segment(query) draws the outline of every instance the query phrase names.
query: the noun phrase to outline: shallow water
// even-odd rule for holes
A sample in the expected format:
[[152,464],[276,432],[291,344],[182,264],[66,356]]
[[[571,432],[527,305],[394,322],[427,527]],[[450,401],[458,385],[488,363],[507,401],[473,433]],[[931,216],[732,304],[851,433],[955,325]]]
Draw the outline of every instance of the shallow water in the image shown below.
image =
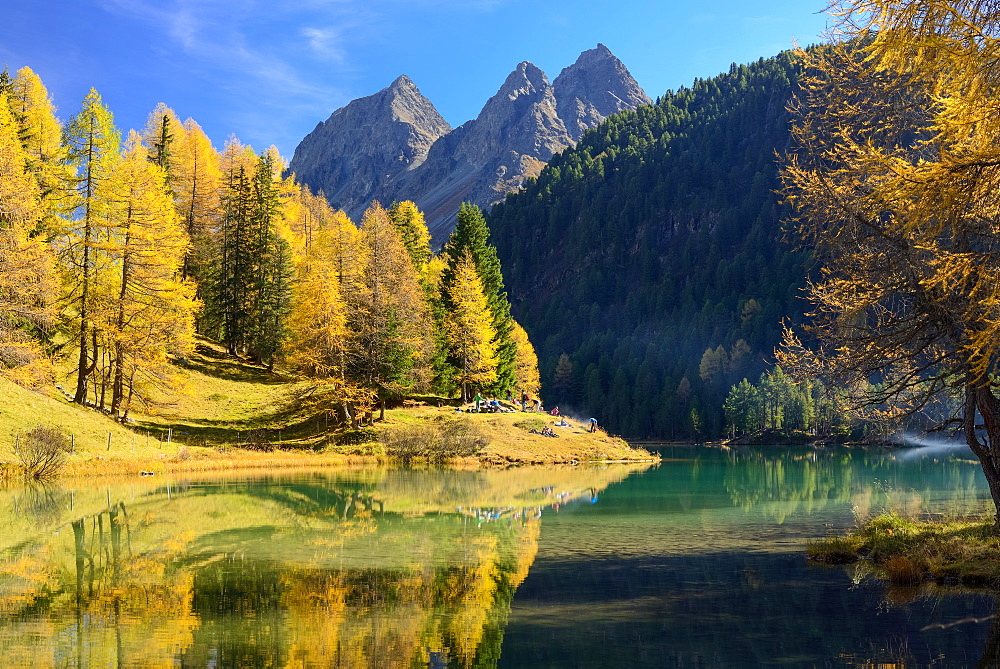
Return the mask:
[[560,467],[497,471],[438,471],[371,469],[162,480],[83,488],[17,488],[0,493],[0,666],[98,666],[543,666],[550,667],[667,666],[974,666],[990,652],[993,596],[889,589],[857,568],[813,566],[803,558],[805,541],[852,525],[857,517],[889,507],[910,513],[960,513],[985,509],[988,492],[978,466],[959,452],[947,460],[894,458],[887,452],[770,448],[731,450],[664,447],[659,466]]

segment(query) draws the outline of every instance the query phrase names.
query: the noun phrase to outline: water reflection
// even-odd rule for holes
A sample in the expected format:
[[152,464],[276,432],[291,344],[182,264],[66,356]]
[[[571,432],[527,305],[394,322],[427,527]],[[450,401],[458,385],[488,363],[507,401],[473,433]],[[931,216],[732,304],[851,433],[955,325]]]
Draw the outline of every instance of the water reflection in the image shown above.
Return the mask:
[[896,463],[887,453],[829,449],[814,454],[806,449],[767,448],[726,451],[677,447],[660,451],[666,459],[658,468],[610,489],[594,507],[580,506],[571,514],[546,513],[541,544],[530,574],[518,590],[506,631],[501,666],[688,666],[928,666],[967,667],[992,656],[987,644],[995,603],[992,595],[926,589],[908,593],[888,592],[883,582],[806,562],[803,553],[806,540],[854,524],[854,505],[865,500],[875,509],[903,502],[921,513],[981,508],[990,495],[977,465],[965,461]]
[[527,574],[537,551],[542,510],[550,505],[587,500],[640,467],[546,469],[488,472],[377,470],[238,479],[207,479],[82,489],[24,488],[0,492],[0,507],[6,511],[0,532],[0,665],[5,666],[484,666],[496,664],[513,595]]
[[846,449],[781,449],[780,458],[765,450],[744,449],[727,452],[725,458],[724,485],[733,503],[743,509],[765,514],[778,523],[783,523],[788,516],[798,513],[815,513],[827,509],[838,509],[848,501],[861,517],[890,508],[907,515],[974,513],[984,511],[988,505],[982,494],[984,481],[979,466],[962,458],[939,459],[900,457],[889,451],[865,452],[862,457]]
[[901,666],[994,666],[1000,644],[992,596],[972,592],[955,596],[930,589],[889,590],[857,568],[819,568],[802,558],[805,540],[851,525],[856,514],[890,507],[921,514],[980,509],[989,494],[975,462],[896,461],[887,453],[842,450],[676,448],[657,467],[543,468],[481,472],[371,469],[273,476],[226,476],[100,486],[0,490],[0,666],[80,667],[89,666],[452,666],[868,666],[879,663]]

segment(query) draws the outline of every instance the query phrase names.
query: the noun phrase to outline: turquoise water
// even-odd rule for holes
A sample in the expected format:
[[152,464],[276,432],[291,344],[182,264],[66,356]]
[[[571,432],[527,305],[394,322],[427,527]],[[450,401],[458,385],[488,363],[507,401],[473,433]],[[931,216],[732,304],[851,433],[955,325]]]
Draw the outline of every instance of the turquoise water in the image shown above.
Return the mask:
[[[919,458],[903,463],[882,452],[761,449],[726,453],[703,449],[675,448],[661,451],[667,460],[654,470],[609,489],[598,503],[545,514],[538,553],[528,577],[515,594],[499,666],[595,667],[884,666],[975,666],[984,656],[993,624],[994,597],[984,594],[949,594],[932,588],[891,590],[859,569],[810,564],[802,555],[806,540],[850,527],[857,516],[891,507],[911,513],[959,513],[984,508],[989,493],[977,465],[965,459],[946,461]],[[983,666],[1000,666],[1000,656],[991,656]]]
[[767,448],[732,450],[676,447],[662,449],[663,462],[655,466],[558,467],[489,471],[361,469],[149,480],[104,485],[10,488],[0,494],[0,665],[45,667],[136,666],[606,667],[855,666],[993,666],[1000,637],[993,629],[994,596],[934,588],[889,589],[861,567],[823,567],[803,557],[807,540],[842,530],[866,515],[890,508],[912,515],[967,513],[987,509],[988,491],[977,464],[961,452],[902,460],[885,451]]

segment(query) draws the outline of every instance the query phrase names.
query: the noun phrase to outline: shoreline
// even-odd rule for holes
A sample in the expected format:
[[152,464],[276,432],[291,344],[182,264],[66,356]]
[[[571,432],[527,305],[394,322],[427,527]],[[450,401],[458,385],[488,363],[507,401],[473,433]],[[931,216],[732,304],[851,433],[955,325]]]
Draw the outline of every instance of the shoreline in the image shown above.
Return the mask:
[[[124,438],[117,435],[111,444],[118,448],[94,446],[93,441],[75,440],[76,451],[65,455],[63,464],[53,478],[81,480],[90,477],[122,476],[137,477],[199,472],[305,468],[438,466],[463,469],[498,469],[529,466],[575,466],[593,464],[659,463],[659,455],[599,431],[592,434],[579,424],[558,429],[558,439],[530,432],[539,423],[548,423],[549,415],[526,413],[496,414],[459,414],[448,408],[424,407],[387,410],[386,420],[364,429],[366,439],[358,443],[335,443],[340,432],[270,443],[250,449],[223,443],[209,446],[186,444],[177,439],[167,442],[142,438],[143,427],[128,430]],[[0,453],[0,483],[28,478],[13,449],[8,453]],[[107,419],[107,432],[127,430]],[[448,435],[459,432],[459,441]],[[87,411],[68,405],[69,410]]]

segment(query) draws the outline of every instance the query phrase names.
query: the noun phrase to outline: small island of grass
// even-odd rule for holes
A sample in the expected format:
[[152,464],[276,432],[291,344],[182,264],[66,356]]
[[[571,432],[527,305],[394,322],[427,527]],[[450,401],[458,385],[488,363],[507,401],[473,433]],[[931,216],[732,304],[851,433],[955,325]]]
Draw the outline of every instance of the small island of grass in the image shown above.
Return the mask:
[[920,520],[908,518],[889,510],[870,518],[845,535],[829,537],[809,544],[808,553],[811,559],[831,564],[847,564],[861,561],[870,567],[872,574],[898,586],[914,586],[930,582],[948,586],[957,585],[994,588],[1000,585],[1000,537],[994,517],[939,518]]

